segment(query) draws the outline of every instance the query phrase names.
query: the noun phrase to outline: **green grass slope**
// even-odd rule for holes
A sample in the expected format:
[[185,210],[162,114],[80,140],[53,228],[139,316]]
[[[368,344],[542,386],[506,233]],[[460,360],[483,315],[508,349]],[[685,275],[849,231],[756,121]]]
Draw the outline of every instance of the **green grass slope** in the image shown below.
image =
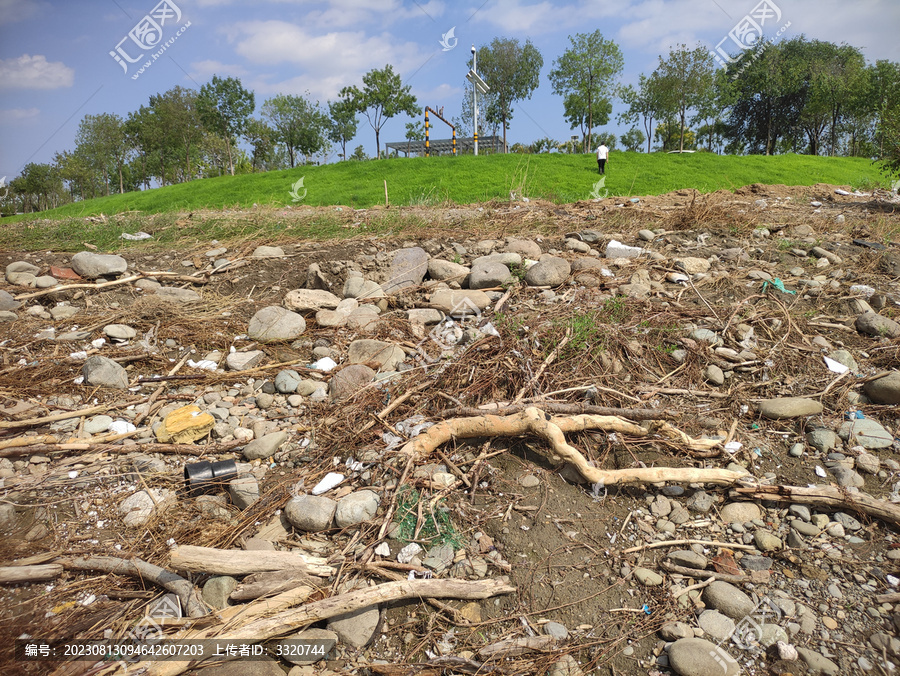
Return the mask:
[[[562,203],[590,199],[598,176],[594,155],[509,155],[504,155],[390,159],[299,167],[291,170],[205,179],[151,190],[84,201],[35,215],[40,218],[66,218],[137,211],[145,214],[264,205],[283,206],[292,204],[291,188],[302,177],[306,193],[300,204],[319,206],[337,204],[360,208],[384,203],[385,180],[391,205],[430,205],[451,202],[462,204],[500,199],[508,200],[512,191],[519,197],[540,198]],[[607,189],[610,196],[656,195],[683,188],[695,188],[703,192],[736,188],[753,183],[812,185],[819,182],[857,187],[871,186],[885,181],[877,165],[864,158],[837,158],[797,155],[761,156],[723,156],[706,153],[682,154],[653,154],[613,152],[609,161],[605,185],[598,189],[601,196]]]

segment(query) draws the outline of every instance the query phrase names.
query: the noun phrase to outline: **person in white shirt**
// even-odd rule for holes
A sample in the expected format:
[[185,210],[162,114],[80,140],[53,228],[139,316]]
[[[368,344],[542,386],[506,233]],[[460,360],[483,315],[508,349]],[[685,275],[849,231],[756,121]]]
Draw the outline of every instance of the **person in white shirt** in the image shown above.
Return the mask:
[[598,169],[600,174],[605,174],[605,167],[608,159],[609,149],[605,144],[601,143],[597,150],[597,155]]

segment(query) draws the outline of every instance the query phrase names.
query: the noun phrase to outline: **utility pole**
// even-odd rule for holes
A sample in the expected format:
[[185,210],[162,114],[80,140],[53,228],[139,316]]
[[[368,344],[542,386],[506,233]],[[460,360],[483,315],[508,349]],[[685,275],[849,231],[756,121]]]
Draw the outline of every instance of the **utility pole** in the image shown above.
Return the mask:
[[[473,120],[474,142],[474,155],[478,156],[478,127],[477,122],[478,118],[477,99],[477,87],[473,84]],[[477,74],[477,58],[476,49],[473,43],[471,48],[471,52],[473,56],[473,73]]]

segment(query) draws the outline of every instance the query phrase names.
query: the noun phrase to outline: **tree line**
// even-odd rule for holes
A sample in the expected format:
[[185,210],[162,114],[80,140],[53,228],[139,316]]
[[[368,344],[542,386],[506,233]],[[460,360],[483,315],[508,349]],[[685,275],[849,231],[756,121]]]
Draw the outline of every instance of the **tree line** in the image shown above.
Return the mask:
[[[547,137],[508,148],[514,152],[589,152],[601,143],[633,152],[701,150],[737,154],[794,153],[863,156],[885,161],[888,170],[900,171],[900,64],[884,60],[868,64],[858,48],[799,37],[777,43],[763,39],[719,69],[707,47],[679,45],[662,57],[653,73],[639,75],[637,84],[621,84],[625,60],[618,45],[597,32],[569,36],[569,46],[553,63],[548,75],[553,92],[562,98],[564,118],[579,139],[560,142]],[[391,65],[364,74],[361,85],[344,86],[337,99],[323,105],[307,96],[279,94],[263,102],[256,118],[256,97],[235,78],[214,77],[198,90],[175,86],[124,117],[108,113],[84,116],[79,125],[74,150],[56,153],[51,164],[28,164],[10,184],[6,205],[24,211],[44,210],[66,202],[220,175],[284,169],[325,157],[336,143],[344,160],[367,159],[362,145],[347,155],[347,145],[356,135],[361,113],[375,133],[377,158],[381,156],[380,132],[387,120],[403,113],[418,118],[422,109]],[[479,102],[481,132],[502,133],[504,148],[517,103],[530,98],[539,85],[544,59],[533,43],[498,37],[478,49],[478,72],[492,89]],[[460,136],[471,134],[472,101],[470,84],[464,94],[460,116],[452,118]],[[594,131],[608,124],[616,99],[624,108],[617,120],[631,128],[619,137]],[[407,123],[406,138],[411,141],[423,138],[421,124]]]

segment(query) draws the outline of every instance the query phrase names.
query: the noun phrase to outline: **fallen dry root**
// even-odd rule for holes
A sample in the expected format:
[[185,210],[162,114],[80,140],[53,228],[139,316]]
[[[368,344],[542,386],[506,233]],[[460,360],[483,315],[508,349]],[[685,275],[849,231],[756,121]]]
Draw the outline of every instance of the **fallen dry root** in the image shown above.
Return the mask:
[[631,483],[650,483],[667,481],[684,483],[697,482],[731,485],[746,477],[746,473],[717,469],[693,468],[633,468],[618,470],[602,470],[592,466],[580,452],[566,442],[564,433],[588,430],[600,430],[638,437],[645,437],[655,433],[695,451],[707,451],[721,442],[709,439],[694,439],[666,423],[655,424],[648,429],[614,416],[584,415],[551,417],[536,407],[529,407],[515,415],[505,416],[486,416],[452,419],[438,423],[410,441],[400,450],[416,458],[428,455],[453,438],[504,437],[532,434],[546,440],[552,446],[551,461],[566,461],[572,464],[587,481],[608,485]]
[[141,578],[151,581],[178,596],[189,617],[201,617],[207,614],[208,608],[201,598],[199,590],[189,581],[172,572],[139,559],[127,560],[115,557],[99,556],[83,558],[60,558],[52,561],[69,570],[98,571]]
[[883,500],[879,500],[863,493],[853,493],[831,486],[822,486],[802,487],[782,485],[778,486],[759,486],[738,488],[733,492],[734,496],[821,506],[836,507],[881,519],[892,524],[900,524],[900,506]]

